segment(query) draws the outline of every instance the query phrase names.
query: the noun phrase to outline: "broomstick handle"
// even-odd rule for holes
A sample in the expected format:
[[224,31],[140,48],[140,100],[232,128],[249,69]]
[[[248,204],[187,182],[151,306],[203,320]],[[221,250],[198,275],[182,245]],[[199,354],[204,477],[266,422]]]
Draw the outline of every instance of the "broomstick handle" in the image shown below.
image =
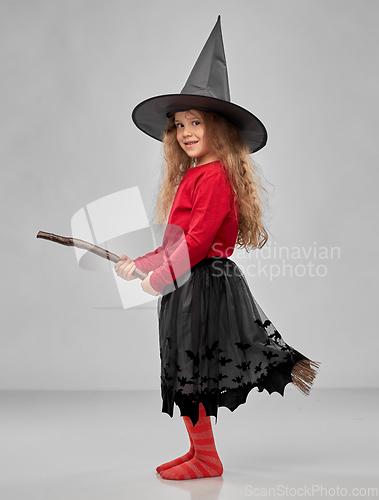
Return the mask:
[[[93,244],[83,240],[75,238],[56,235],[52,233],[48,233],[41,231],[39,231],[36,237],[48,240],[67,246],[72,246],[89,251],[101,257],[111,261],[116,264],[120,259],[116,254],[112,253],[105,249]],[[143,271],[138,268],[136,268],[132,274],[143,281],[147,276]]]

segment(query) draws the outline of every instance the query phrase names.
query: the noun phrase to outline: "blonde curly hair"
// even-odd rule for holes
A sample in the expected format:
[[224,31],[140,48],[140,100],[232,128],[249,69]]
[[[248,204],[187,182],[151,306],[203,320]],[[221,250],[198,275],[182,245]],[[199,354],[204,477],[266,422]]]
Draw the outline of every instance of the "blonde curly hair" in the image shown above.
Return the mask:
[[[217,113],[195,110],[190,111],[195,112],[203,118],[206,137],[211,150],[218,158],[227,176],[233,192],[233,201],[238,198],[239,218],[239,228],[236,243],[237,248],[253,249],[262,248],[268,240],[268,234],[262,222],[263,208],[268,203],[263,195],[268,193],[262,185],[258,169],[251,159],[249,151],[237,128],[226,119]],[[169,214],[176,191],[187,170],[194,165],[194,159],[190,158],[180,146],[176,138],[175,115],[169,118],[163,141],[163,150],[162,181],[158,190],[154,220],[160,225],[164,224]]]

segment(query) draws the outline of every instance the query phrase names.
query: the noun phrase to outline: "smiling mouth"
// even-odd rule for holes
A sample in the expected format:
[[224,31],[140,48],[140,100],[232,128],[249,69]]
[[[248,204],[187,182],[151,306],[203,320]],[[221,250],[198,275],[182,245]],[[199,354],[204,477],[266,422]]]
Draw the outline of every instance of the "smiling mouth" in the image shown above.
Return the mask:
[[186,147],[190,147],[196,144],[197,144],[198,141],[194,141],[192,142],[184,143]]

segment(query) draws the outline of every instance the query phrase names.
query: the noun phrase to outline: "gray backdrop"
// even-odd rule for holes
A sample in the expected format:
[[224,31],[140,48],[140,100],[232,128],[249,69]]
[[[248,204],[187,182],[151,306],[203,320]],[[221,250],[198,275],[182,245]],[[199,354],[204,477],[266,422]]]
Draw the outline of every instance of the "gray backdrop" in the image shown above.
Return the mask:
[[[136,307],[124,309],[111,271],[93,272],[79,268],[74,250],[35,238],[39,230],[70,236],[72,216],[88,203],[138,185],[148,217],[152,217],[161,159],[161,144],[140,132],[131,121],[131,111],[138,102],[158,94],[179,92],[220,13],[233,102],[254,112],[268,128],[268,145],[255,155],[270,194],[270,210],[267,217],[271,245],[259,252],[236,251],[232,257],[245,272],[253,294],[287,342],[322,365],[317,387],[374,387],[378,385],[379,371],[376,355],[379,345],[374,313],[377,308],[374,280],[377,269],[377,175],[378,74],[377,61],[379,4],[374,0],[197,1],[185,4],[176,1],[76,0],[0,1],[1,99],[2,313],[0,363],[0,389],[158,389],[160,381],[156,299]],[[125,222],[134,214],[124,213]]]

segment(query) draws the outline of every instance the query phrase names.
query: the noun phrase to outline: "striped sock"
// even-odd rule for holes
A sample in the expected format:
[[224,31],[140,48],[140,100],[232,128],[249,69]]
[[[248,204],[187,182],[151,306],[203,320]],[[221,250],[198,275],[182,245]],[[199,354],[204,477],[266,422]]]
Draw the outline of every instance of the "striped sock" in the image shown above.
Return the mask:
[[[180,457],[169,462],[165,463],[161,465],[156,468],[156,471],[160,473],[160,472],[174,467],[188,461],[192,459],[195,453],[195,451],[192,438],[190,434],[189,433],[190,445],[190,450],[184,455]],[[187,427],[187,422],[191,422],[191,420],[187,417],[182,417]]]
[[223,467],[216,450],[211,424],[210,417],[207,417],[204,407],[200,402],[199,409],[199,419],[194,427],[189,418],[185,422],[188,432],[192,439],[195,452],[193,458],[185,462],[166,470],[161,471],[160,474],[163,479],[176,480],[181,480],[221,476],[223,472]]

